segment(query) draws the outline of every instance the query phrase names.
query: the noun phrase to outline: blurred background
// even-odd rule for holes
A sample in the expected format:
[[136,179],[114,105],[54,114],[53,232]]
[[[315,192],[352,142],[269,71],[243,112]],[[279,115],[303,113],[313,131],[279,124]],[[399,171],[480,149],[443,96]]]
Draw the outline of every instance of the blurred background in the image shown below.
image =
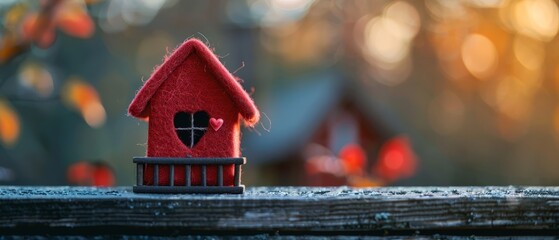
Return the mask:
[[264,117],[258,126],[243,132],[242,150],[249,163],[243,167],[243,182],[247,185],[379,186],[384,185],[559,185],[559,98],[558,40],[559,12],[557,2],[550,0],[422,0],[370,0],[244,0],[222,1],[134,0],[2,0],[0,5],[0,185],[132,185],[136,176],[132,157],[146,154],[147,123],[126,115],[127,107],[137,91],[163,58],[186,39],[194,37],[206,42],[229,70],[242,79],[242,84],[255,100]]

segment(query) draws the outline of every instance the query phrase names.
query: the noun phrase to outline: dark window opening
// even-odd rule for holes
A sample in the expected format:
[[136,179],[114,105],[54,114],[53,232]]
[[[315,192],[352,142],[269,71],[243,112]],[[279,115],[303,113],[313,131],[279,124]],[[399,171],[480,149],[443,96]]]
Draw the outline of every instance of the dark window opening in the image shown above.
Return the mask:
[[174,119],[174,124],[177,135],[183,144],[192,149],[200,140],[203,136],[207,130],[209,123],[209,115],[204,111],[198,111],[194,113],[180,112],[176,113]]

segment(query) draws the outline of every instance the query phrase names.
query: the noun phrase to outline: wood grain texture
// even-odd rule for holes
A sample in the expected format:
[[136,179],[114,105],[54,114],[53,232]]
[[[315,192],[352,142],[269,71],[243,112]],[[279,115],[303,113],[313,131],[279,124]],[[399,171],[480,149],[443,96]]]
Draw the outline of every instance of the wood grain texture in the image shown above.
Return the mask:
[[351,234],[367,234],[380,235],[390,233],[407,234],[428,233],[433,234],[458,233],[462,235],[499,235],[507,233],[514,235],[555,235],[559,229],[559,187],[397,187],[354,189],[346,187],[326,188],[286,187],[249,187],[243,195],[147,194],[134,194],[129,187],[105,188],[75,187],[0,187],[0,233],[13,233],[42,234],[53,231],[60,233],[74,233],[93,232],[97,234],[142,234],[163,233],[178,234],[186,232],[213,233],[274,233],[322,235]]

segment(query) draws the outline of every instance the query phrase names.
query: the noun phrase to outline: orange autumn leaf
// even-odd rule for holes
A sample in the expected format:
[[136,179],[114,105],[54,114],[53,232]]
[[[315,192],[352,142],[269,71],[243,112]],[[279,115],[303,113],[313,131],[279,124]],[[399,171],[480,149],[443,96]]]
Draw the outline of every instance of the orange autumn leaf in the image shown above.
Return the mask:
[[37,13],[37,12],[28,14],[25,18],[21,26],[21,31],[25,40],[34,42],[40,47],[45,48],[51,45],[55,39],[56,27],[60,28],[62,31],[71,36],[82,38],[87,38],[92,36],[95,30],[93,21],[88,14],[83,2],[71,0],[64,0],[66,1],[52,2],[47,2],[53,6],[43,6],[44,11]]
[[93,102],[98,101],[99,98],[96,90],[85,82],[77,78],[72,78],[68,80],[68,81],[64,89],[64,100],[70,105],[80,110],[82,110],[89,104]]
[[71,107],[79,111],[86,122],[90,126],[94,127],[98,127],[104,124],[106,116],[106,113],[104,108],[100,101],[97,91],[91,86],[85,82],[77,78],[72,78],[68,80],[66,85],[63,90],[63,100]]
[[75,1],[67,1],[62,4],[56,19],[57,25],[60,29],[69,35],[82,38],[87,38],[91,37],[94,32],[94,24],[91,18],[87,13],[83,5],[81,5]]
[[27,5],[25,4],[16,4],[7,11],[4,15],[4,24],[7,29],[13,30],[19,23],[24,16],[28,9]]
[[55,32],[53,23],[48,17],[42,16],[37,13],[31,13],[25,17],[21,27],[22,35],[25,40],[32,41],[36,43],[40,47],[45,48],[49,46],[54,42],[55,38]]
[[4,144],[8,145],[13,145],[19,136],[20,132],[20,124],[19,119],[15,111],[9,106],[7,102],[0,100],[0,139]]
[[14,56],[22,52],[25,47],[25,46],[19,44],[14,34],[7,34],[1,39],[0,40],[0,64],[7,62],[10,59]]

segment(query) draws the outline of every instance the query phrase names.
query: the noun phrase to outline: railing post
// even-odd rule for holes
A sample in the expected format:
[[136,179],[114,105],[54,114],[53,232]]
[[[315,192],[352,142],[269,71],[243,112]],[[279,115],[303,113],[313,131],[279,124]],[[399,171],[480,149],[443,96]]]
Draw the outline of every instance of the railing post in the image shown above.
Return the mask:
[[186,165],[185,170],[185,182],[186,186],[191,186],[191,165]]
[[172,164],[171,163],[170,168],[169,181],[169,185],[172,186],[174,186],[174,165]]
[[202,177],[201,181],[201,185],[204,186],[206,186],[207,185],[206,180],[207,179],[206,174],[206,165],[204,165],[206,164],[202,165],[201,177]]
[[157,186],[159,185],[159,166],[158,164],[154,164],[154,184],[152,185]]
[[144,168],[144,164],[140,163],[137,163],[137,180],[136,185],[139,186],[143,185],[143,176]]
[[218,166],[217,178],[217,182],[218,186],[223,186],[223,166],[224,165],[220,164]]
[[234,186],[239,186],[240,184],[240,166],[239,164],[235,164],[234,173]]

